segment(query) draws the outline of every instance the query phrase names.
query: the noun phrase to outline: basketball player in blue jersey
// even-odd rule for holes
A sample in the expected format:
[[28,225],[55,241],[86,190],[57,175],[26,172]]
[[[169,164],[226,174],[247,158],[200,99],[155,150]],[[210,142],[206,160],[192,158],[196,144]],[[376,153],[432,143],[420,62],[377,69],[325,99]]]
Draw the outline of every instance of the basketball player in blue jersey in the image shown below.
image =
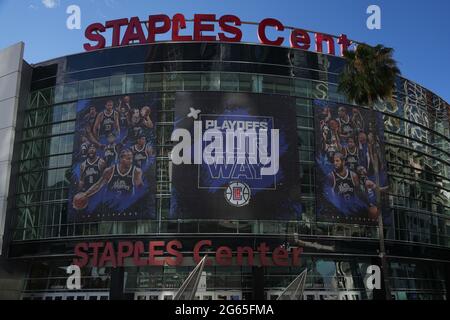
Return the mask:
[[119,115],[119,124],[122,131],[130,125],[131,121],[131,117],[132,109],[130,103],[130,97],[128,96],[124,96],[123,99],[119,99],[119,102],[117,108],[116,108]]
[[124,99],[119,99],[119,102],[117,107],[117,111],[118,111],[122,108],[128,112],[131,112],[132,108],[130,104],[130,96],[127,95],[122,98]]
[[119,114],[119,124],[121,129],[127,128],[129,126],[130,122],[130,112],[127,108],[126,106],[121,105],[119,108],[118,112]]
[[348,141],[348,145],[344,149],[345,162],[347,166],[352,172],[356,172],[359,163],[358,148],[356,147],[355,138],[351,137],[349,137],[347,141]]
[[332,119],[328,123],[328,124],[323,126],[322,131],[322,135],[323,149],[330,163],[333,163],[333,158],[335,153],[341,152],[342,148],[340,141],[339,128],[339,124],[336,120]]
[[114,134],[110,133],[107,138],[107,140],[108,144],[104,146],[104,158],[108,167],[116,163],[118,159],[118,151],[120,150],[121,146],[121,145],[115,142],[116,138]]
[[357,135],[360,132],[364,130],[364,120],[358,108],[353,108],[352,111],[351,123],[354,131],[353,130],[353,135]]
[[135,145],[131,148],[132,154],[133,152],[133,157],[134,165],[135,165],[139,168],[145,168],[145,166],[149,157],[153,155],[153,151],[152,147],[147,144],[146,141],[146,136],[142,134],[141,133],[138,138]]
[[83,117],[82,128],[81,127],[82,134],[84,134],[90,142],[94,144],[98,147],[100,144],[95,136],[94,132],[93,134],[93,129],[98,113],[93,105],[89,107],[89,112]]
[[345,107],[339,107],[338,110],[338,118],[335,120],[339,122],[340,132],[340,138],[344,140],[345,142],[353,133],[353,129],[350,116],[348,115],[347,110]]
[[128,135],[126,139],[128,143],[136,144],[138,137],[143,134],[147,136],[150,129],[154,129],[154,125],[150,117],[151,113],[151,107],[145,106],[140,109],[134,109],[131,114],[130,120],[130,124],[128,130]]
[[119,116],[118,112],[113,109],[114,104],[112,100],[108,100],[105,105],[105,109],[97,115],[93,128],[93,133],[96,139],[101,142],[102,138],[107,137],[110,133],[114,133],[118,136],[120,135],[120,131]]
[[80,154],[81,160],[83,161],[87,159],[88,151],[89,148],[91,143],[90,143],[88,138],[86,136],[82,135],[81,137]]
[[92,129],[95,123],[96,118],[98,114],[95,107],[94,106],[90,106],[89,108],[89,112],[83,117],[83,124],[88,128],[92,131]]
[[329,184],[332,188],[333,194],[346,201],[349,201],[355,198],[359,193],[359,180],[357,175],[353,172],[346,168],[344,156],[340,153],[335,153],[333,159],[334,169],[328,176],[328,180]]
[[103,172],[106,167],[106,164],[104,160],[100,158],[97,154],[97,150],[95,145],[91,144],[88,149],[87,154],[87,158],[81,163],[80,170],[80,180],[78,184],[78,188],[83,191],[87,190],[99,180]]
[[99,191],[100,191],[105,185],[109,193],[113,194],[116,197],[126,197],[133,196],[135,189],[143,187],[142,170],[136,167],[133,163],[133,153],[128,149],[124,149],[120,152],[119,159],[119,163],[105,169],[100,179],[85,192],[81,192],[74,196],[73,201],[73,206],[76,208],[86,206],[88,199]]
[[368,178],[367,172],[366,168],[362,166],[358,166],[356,172],[358,176],[360,183],[360,189],[362,194],[364,194],[366,202],[367,202],[369,210],[369,217],[375,220],[378,216],[377,200],[376,193],[377,189],[380,189],[377,191],[383,192],[387,191],[389,187],[378,187],[375,182],[374,182]]

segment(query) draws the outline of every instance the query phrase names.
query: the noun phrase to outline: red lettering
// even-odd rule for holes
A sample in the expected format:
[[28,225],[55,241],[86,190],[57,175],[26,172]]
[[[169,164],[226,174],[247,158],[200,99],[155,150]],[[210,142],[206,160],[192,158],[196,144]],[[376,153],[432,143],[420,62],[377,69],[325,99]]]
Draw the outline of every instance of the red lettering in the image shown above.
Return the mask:
[[218,265],[229,266],[231,265],[232,254],[232,250],[228,247],[224,246],[222,246],[218,248],[216,252],[216,262]]
[[176,14],[173,16],[172,29],[172,40],[175,41],[192,41],[192,36],[184,35],[179,35],[180,29],[185,29],[186,27],[186,22],[185,18],[183,14]]
[[345,34],[341,34],[338,39],[338,43],[340,46],[341,52],[341,56],[343,56],[345,51],[348,51],[348,49],[352,43],[352,41],[348,39],[346,35]]
[[99,249],[101,246],[102,248],[104,244],[101,242],[95,242],[93,243],[89,243],[89,248],[93,249],[93,254],[92,252],[93,257],[92,262],[92,266],[97,267],[98,265],[98,261]]
[[164,264],[164,260],[162,259],[155,259],[155,257],[161,256],[164,254],[164,250],[157,250],[156,247],[162,247],[166,244],[165,243],[164,241],[151,241],[149,244],[149,257],[148,262],[149,260],[149,265],[159,266],[163,266]]
[[194,41],[214,41],[216,40],[216,36],[204,36],[201,32],[208,31],[214,31],[214,23],[207,24],[203,22],[213,22],[216,20],[216,16],[213,14],[195,14],[194,17]]
[[123,266],[124,260],[124,258],[129,257],[133,254],[133,251],[134,247],[132,242],[128,241],[120,241],[118,245],[117,264],[119,267]]
[[138,40],[140,45],[146,43],[146,39],[143,31],[141,23],[138,17],[132,17],[130,20],[121,44],[122,46],[131,44],[130,43],[130,42]]
[[334,40],[332,36],[327,35],[320,33],[316,33],[316,37],[315,35],[316,41],[316,51],[322,53],[323,53],[323,41],[326,41],[328,45],[328,54],[335,55],[335,53]]
[[287,260],[288,258],[288,253],[286,249],[281,247],[277,247],[273,252],[272,257],[274,264],[278,266],[288,266],[289,264]]
[[239,266],[243,265],[243,257],[244,253],[247,253],[247,265],[252,266],[253,264],[253,257],[254,253],[252,248],[250,247],[238,247],[237,250],[237,260],[236,258],[237,264]]
[[[166,15],[161,14],[159,15],[155,15],[149,16],[148,25],[149,32],[148,33],[148,37],[147,39],[148,43],[153,43],[155,42],[156,34],[162,34],[168,32],[170,29],[171,23],[170,18]],[[157,27],[156,24],[158,23],[162,23],[162,25]]]
[[262,20],[259,25],[258,28],[258,36],[260,43],[268,45],[272,45],[279,46],[283,43],[284,39],[283,37],[279,37],[275,40],[273,41],[268,39],[266,35],[266,29],[268,26],[273,27],[275,27],[277,31],[284,31],[284,27],[282,23],[279,21],[275,19],[269,18],[265,18],[267,19]]
[[290,45],[292,48],[296,48],[300,49],[307,50],[310,48],[310,38],[309,34],[305,31],[300,29],[294,29],[291,34],[290,41]]
[[112,44],[111,44],[113,47],[120,46],[120,44],[121,26],[124,26],[128,24],[128,19],[124,18],[125,19],[119,19],[108,21],[105,24],[106,28],[112,28]]
[[257,248],[260,253],[260,258],[261,266],[268,266],[269,264],[267,259],[266,254],[269,249],[265,242],[262,242]]
[[134,247],[133,264],[136,266],[143,266],[147,265],[147,261],[142,259],[140,257],[143,252],[144,254],[144,245],[142,241],[139,241],[135,243]]
[[[200,257],[200,252],[203,246],[211,246],[212,243],[211,240],[202,240],[198,242],[197,242],[195,246],[194,245],[193,254],[194,261],[197,265],[200,262],[203,257]],[[206,265],[208,265],[212,262],[208,260],[206,261]]]
[[[223,15],[219,20],[219,24],[221,31],[224,31],[218,34],[219,38],[220,41],[233,42],[240,42],[242,38],[242,32],[240,28],[236,27],[235,26],[241,26],[241,21],[238,16],[230,15]],[[230,37],[226,36],[224,32],[234,35],[234,37]],[[228,24],[228,23],[232,24],[236,25],[233,26]]]
[[[181,265],[184,259],[183,254],[180,250],[183,246],[180,240],[170,240],[165,247],[165,241],[153,241],[149,242],[149,255],[147,259],[140,258],[145,251],[144,243],[141,241],[134,242],[130,241],[119,241],[116,252],[113,242],[94,242],[90,243],[82,242],[75,245],[74,252],[75,257],[72,263],[81,267],[88,266],[90,258],[90,250],[92,253],[92,267],[103,267],[109,263],[113,267],[120,267],[125,265],[125,258],[132,257],[132,263],[136,266],[154,265],[159,266],[166,264],[170,266],[174,266]],[[256,249],[259,253],[261,267],[270,265],[281,266],[299,266],[303,248],[292,248],[291,253],[292,259],[289,260],[290,253],[283,247],[276,247],[272,253],[273,265],[267,256],[270,248],[265,242],[261,242]],[[254,255],[256,251],[252,247],[246,246],[237,246],[236,265],[242,266],[243,264],[250,266],[254,265]],[[226,266],[232,265],[233,261],[233,252],[231,248],[227,246],[219,246],[215,253],[215,261],[217,265]],[[212,244],[212,240],[201,240],[194,245],[193,252],[194,263],[199,263],[203,257],[201,252],[209,251]],[[211,265],[212,260],[207,260],[206,264]],[[164,245],[167,252],[167,257],[165,254]],[[99,249],[103,247],[102,253]],[[248,260],[244,264],[244,259]]]
[[170,266],[172,266],[181,265],[181,264],[183,260],[183,255],[176,249],[181,249],[182,245],[180,241],[176,240],[173,240],[167,243],[167,253],[175,257],[175,259],[173,258],[166,258],[166,263]]
[[105,47],[105,39],[100,33],[104,32],[105,31],[105,27],[100,23],[93,23],[86,28],[85,32],[85,36],[88,40],[97,42],[98,43],[94,46],[86,42],[83,46],[86,51],[90,51],[98,49],[101,49]]
[[75,258],[74,260],[73,258],[73,264],[79,266],[80,268],[85,266],[88,264],[89,260],[89,256],[87,252],[86,252],[88,249],[88,244],[84,242],[83,243],[79,243],[76,245],[74,250],[75,252],[76,257],[79,257],[79,259]]
[[116,267],[116,257],[113,245],[111,242],[106,242],[106,246],[105,244],[104,250],[99,262],[99,267],[105,266],[106,262],[111,262],[112,266],[112,267]]

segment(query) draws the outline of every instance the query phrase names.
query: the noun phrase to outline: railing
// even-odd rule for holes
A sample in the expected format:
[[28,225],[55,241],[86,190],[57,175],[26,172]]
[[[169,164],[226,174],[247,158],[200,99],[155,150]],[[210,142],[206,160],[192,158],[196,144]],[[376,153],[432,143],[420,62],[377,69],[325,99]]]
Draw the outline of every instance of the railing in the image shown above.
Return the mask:
[[361,238],[378,239],[378,227],[348,224],[339,224],[323,222],[252,220],[208,220],[170,220],[122,221],[101,222],[89,223],[44,225],[44,226],[14,229],[14,241],[26,240],[71,238],[118,235],[143,235],[194,234],[223,234],[276,235],[286,235],[291,236],[295,233],[306,236],[326,236],[353,238]]

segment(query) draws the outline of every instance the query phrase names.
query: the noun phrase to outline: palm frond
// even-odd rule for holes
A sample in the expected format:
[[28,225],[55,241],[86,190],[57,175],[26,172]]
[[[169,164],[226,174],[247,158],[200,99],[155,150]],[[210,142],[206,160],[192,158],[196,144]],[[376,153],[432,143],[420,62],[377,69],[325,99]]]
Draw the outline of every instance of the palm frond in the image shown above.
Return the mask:
[[393,101],[392,95],[395,90],[395,83],[397,76],[401,74],[396,62],[392,57],[394,50],[380,45],[373,47],[361,43],[354,51],[348,51],[344,53],[344,57],[347,63],[340,76],[338,87],[338,91],[345,94],[349,100],[361,105],[370,105],[379,100],[384,100]]

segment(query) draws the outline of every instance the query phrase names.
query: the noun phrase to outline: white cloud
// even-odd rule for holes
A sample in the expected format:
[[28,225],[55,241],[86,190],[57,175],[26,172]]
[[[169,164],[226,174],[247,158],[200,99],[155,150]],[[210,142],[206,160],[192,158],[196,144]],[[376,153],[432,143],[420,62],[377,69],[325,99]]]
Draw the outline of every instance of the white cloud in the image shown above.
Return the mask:
[[59,2],[61,1],[57,0],[42,0],[42,4],[47,8],[52,9],[57,7],[58,5],[59,7]]

